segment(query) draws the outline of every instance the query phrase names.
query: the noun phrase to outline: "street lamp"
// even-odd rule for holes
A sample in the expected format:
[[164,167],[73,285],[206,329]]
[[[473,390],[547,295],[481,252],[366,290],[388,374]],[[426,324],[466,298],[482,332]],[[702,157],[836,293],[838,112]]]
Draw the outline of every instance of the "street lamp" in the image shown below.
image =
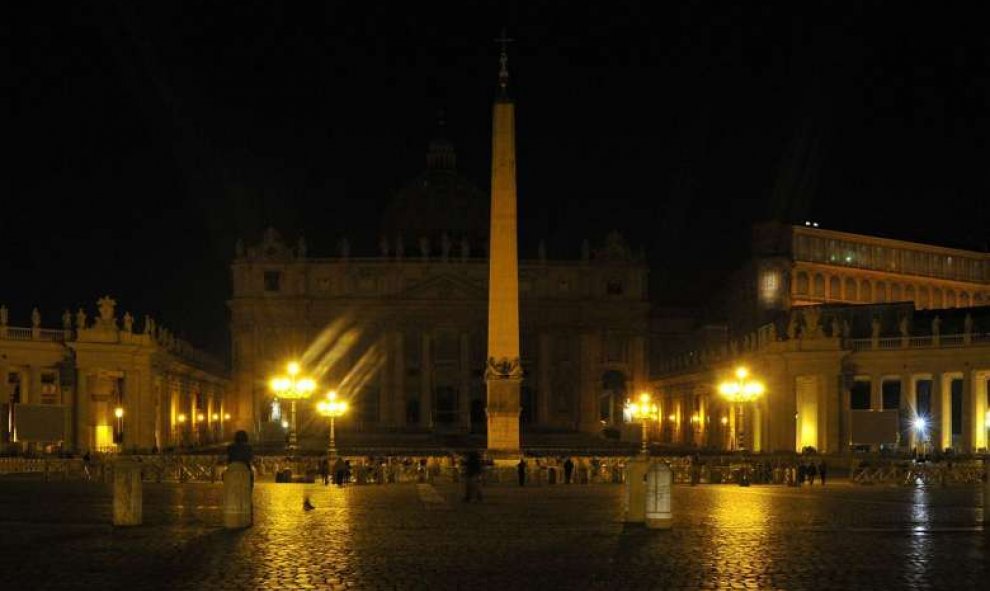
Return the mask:
[[124,410],[121,406],[117,406],[113,412],[116,419],[116,431],[114,434],[114,442],[118,444],[123,444],[123,422]]
[[298,448],[296,434],[296,400],[308,398],[315,389],[316,385],[312,379],[299,376],[300,368],[298,362],[290,362],[287,367],[288,376],[278,376],[270,379],[270,387],[275,393],[277,397],[290,400],[291,406],[288,449],[293,452]]
[[733,404],[734,411],[737,407],[739,411],[738,432],[738,438],[732,436],[738,450],[744,450],[745,445],[744,441],[745,433],[744,425],[745,411],[743,404],[756,400],[765,392],[765,388],[761,381],[749,379],[749,371],[744,367],[738,367],[735,372],[735,380],[722,381],[718,388],[720,394],[727,400]]
[[626,407],[632,417],[642,420],[642,434],[641,453],[645,455],[648,453],[647,428],[647,420],[657,415],[659,410],[656,404],[652,403],[648,393],[642,392],[637,402],[626,400]]
[[348,406],[347,402],[338,400],[336,391],[331,390],[326,395],[326,399],[317,403],[317,410],[319,414],[330,419],[330,425],[328,455],[331,459],[336,455],[335,440],[335,418],[341,416],[346,413]]
[[185,441],[184,426],[187,418],[184,413],[180,413],[176,416],[176,420],[178,424],[176,428],[176,436],[177,442],[181,447],[185,445]]

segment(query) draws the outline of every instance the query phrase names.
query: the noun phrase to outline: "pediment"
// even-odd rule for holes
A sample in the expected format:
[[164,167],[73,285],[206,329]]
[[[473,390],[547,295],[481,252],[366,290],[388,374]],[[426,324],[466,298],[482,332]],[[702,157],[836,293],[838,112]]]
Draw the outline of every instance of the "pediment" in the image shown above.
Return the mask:
[[487,300],[487,291],[481,287],[460,277],[449,275],[441,275],[427,278],[409,286],[395,297],[402,299],[427,300]]

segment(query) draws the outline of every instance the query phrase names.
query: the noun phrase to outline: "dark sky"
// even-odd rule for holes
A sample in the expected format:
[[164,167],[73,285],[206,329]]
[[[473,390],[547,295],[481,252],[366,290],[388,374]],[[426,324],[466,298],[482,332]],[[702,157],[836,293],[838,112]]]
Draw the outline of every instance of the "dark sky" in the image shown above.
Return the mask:
[[497,71],[497,47],[492,41],[504,24],[516,41],[510,49],[511,88],[517,103],[521,253],[533,257],[539,237],[547,237],[550,256],[577,257],[582,237],[597,241],[613,228],[646,251],[653,272],[653,300],[663,304],[697,303],[746,254],[751,221],[774,217],[790,221],[815,220],[825,227],[984,250],[988,240],[990,188],[990,44],[979,15],[930,3],[924,12],[907,13],[909,3],[526,2],[520,10],[502,3],[401,3],[400,8],[364,8],[385,3],[187,2],[117,2],[5,8],[7,186],[0,207],[0,298],[11,310],[11,324],[27,326],[31,307],[40,306],[46,324],[56,324],[64,307],[90,306],[106,292],[137,316],[148,313],[199,344],[224,347],[229,262],[237,236],[253,240],[271,223],[291,239],[305,233],[312,255],[329,255],[344,232],[358,254],[375,248],[382,209],[397,188],[421,171],[439,108],[446,110],[446,134],[457,146],[459,168],[486,191],[489,183],[490,112]]

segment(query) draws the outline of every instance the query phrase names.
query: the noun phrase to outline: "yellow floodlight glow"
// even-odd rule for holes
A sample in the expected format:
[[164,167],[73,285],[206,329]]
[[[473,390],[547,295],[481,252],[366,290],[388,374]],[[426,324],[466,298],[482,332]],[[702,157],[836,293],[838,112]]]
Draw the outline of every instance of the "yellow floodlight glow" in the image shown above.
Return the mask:
[[211,417],[213,421],[215,421],[219,420],[219,416],[217,413],[213,413]]
[[185,422],[187,418],[185,414],[181,413],[177,415],[177,422],[181,424]]
[[114,410],[114,415],[117,419],[121,419],[124,415],[124,409],[121,407],[116,407]]
[[762,382],[755,380],[749,380],[749,371],[744,367],[738,367],[735,371],[736,381],[727,380],[718,385],[718,391],[723,397],[732,402],[747,402],[757,399],[765,393],[765,387]]
[[289,362],[287,370],[290,376],[294,376],[298,374],[300,370],[300,365],[296,362]]

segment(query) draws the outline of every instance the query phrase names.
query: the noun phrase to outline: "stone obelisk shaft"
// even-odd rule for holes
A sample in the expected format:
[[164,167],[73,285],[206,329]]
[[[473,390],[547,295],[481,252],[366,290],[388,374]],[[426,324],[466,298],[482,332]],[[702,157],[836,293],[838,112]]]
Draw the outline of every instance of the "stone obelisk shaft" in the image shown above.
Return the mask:
[[510,452],[519,451],[520,386],[522,375],[519,359],[519,312],[516,181],[514,115],[514,103],[504,95],[495,100],[493,115],[490,249],[489,258],[488,365],[486,373],[488,449]]

